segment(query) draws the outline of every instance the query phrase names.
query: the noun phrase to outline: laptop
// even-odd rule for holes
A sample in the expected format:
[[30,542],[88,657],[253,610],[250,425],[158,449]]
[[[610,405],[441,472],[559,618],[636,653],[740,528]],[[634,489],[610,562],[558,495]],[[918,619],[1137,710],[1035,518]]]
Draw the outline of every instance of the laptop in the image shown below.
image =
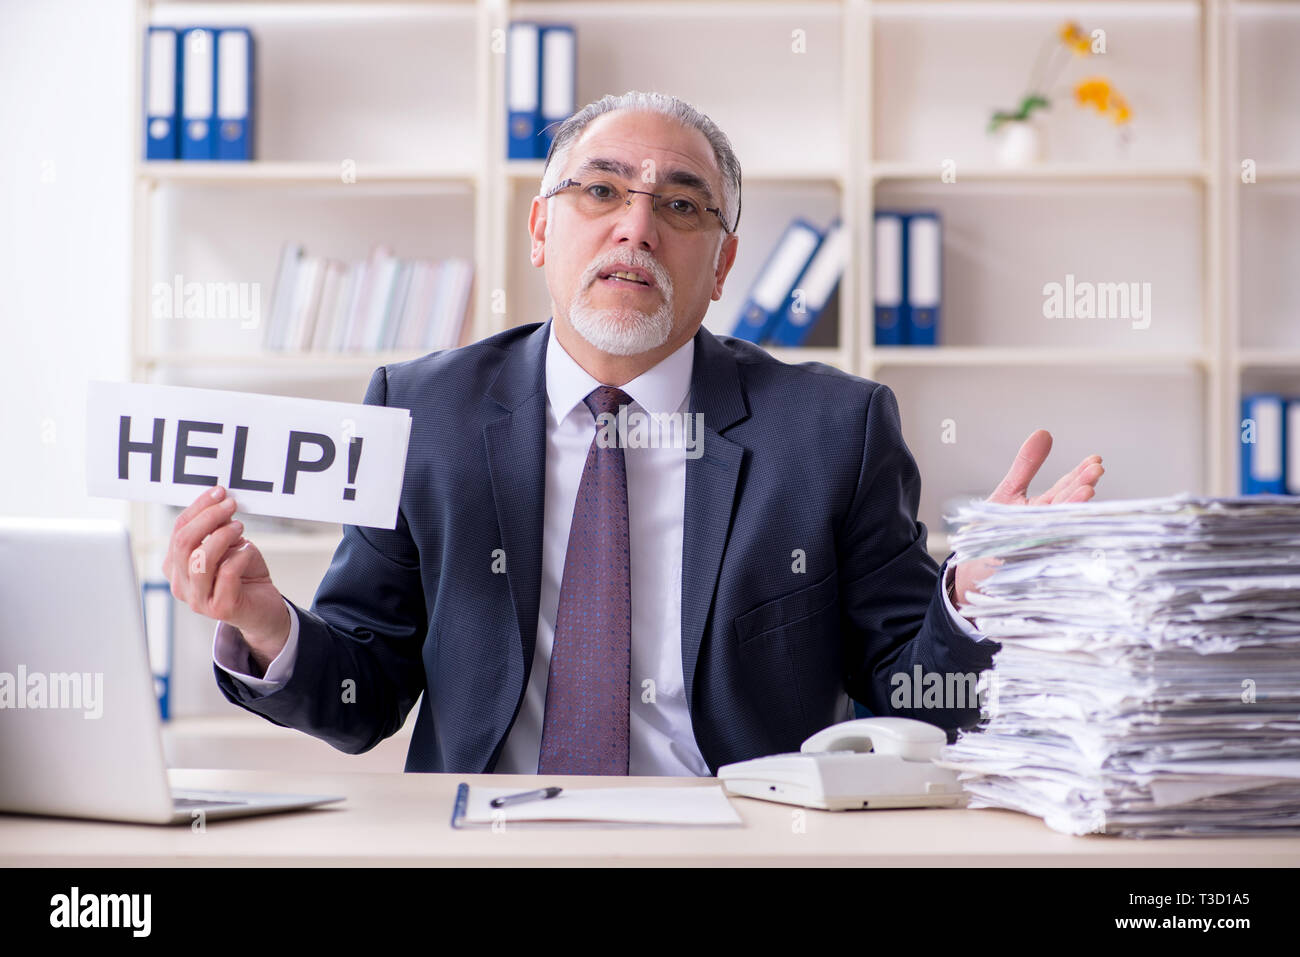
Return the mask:
[[128,530],[118,521],[0,517],[0,812],[159,824],[190,824],[200,811],[205,821],[306,808],[344,800],[342,796],[177,790],[169,786],[162,745],[160,710],[149,660],[142,606]]

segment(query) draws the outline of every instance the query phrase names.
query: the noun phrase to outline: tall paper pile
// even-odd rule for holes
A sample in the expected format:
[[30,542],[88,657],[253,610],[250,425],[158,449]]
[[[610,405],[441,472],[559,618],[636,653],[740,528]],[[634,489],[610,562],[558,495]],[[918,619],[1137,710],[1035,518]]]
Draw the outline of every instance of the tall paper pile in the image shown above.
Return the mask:
[[939,764],[958,770],[972,807],[1006,807],[1042,817],[1051,828],[1070,834],[1103,833],[1135,837],[1300,834],[1300,499],[1281,495],[1217,499],[1183,495],[1166,498],[1047,506],[1010,506],[975,501],[956,510],[955,562],[992,555],[1005,562],[968,597],[979,630],[1003,646],[981,679],[982,721],[945,750]]

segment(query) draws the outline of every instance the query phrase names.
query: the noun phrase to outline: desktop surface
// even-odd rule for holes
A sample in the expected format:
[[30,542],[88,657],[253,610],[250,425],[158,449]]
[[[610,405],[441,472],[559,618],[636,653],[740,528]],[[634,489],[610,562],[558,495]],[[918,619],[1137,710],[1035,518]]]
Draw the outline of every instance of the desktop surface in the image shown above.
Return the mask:
[[206,823],[204,830],[0,814],[0,866],[494,866],[498,865],[775,866],[963,866],[1240,867],[1300,865],[1300,838],[1190,839],[1138,840],[1092,835],[1077,838],[1053,831],[1036,818],[1005,810],[935,809],[827,812],[738,797],[730,798],[746,825],[740,828],[689,828],[523,827],[452,829],[449,822],[458,784],[529,789],[545,785],[580,787],[716,785],[713,778],[477,775],[371,772],[320,773],[171,768],[168,773],[172,787],[344,794],[347,801],[317,809]]

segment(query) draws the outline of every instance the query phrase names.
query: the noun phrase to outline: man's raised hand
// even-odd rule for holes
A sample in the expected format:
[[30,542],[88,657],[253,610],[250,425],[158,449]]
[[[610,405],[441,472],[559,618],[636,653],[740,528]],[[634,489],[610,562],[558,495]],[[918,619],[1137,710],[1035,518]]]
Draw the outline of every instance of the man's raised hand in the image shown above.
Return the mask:
[[1104,473],[1100,455],[1089,455],[1068,473],[1062,476],[1045,492],[1032,498],[1027,497],[1028,487],[1050,452],[1053,438],[1047,430],[1040,429],[1030,435],[1022,445],[1011,467],[987,501],[1002,504],[1045,505],[1087,501],[1094,495],[1096,483]]
[[[1029,485],[1049,454],[1052,446],[1052,435],[1041,429],[1031,434],[1022,445],[1007,473],[986,501],[994,503],[1016,505],[1049,505],[1084,502],[1094,497],[1096,484],[1104,473],[1100,455],[1090,455],[1059,479],[1046,491],[1031,498],[1027,496]],[[955,565],[954,593],[960,610],[968,591],[992,574],[1001,561],[995,558],[987,557]]]

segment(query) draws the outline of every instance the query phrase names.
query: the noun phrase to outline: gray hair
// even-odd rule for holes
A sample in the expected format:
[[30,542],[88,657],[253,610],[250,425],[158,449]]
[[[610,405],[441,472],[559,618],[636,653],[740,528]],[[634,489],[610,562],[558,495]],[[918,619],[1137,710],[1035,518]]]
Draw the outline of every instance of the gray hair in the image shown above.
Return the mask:
[[588,125],[599,116],[619,110],[657,112],[701,132],[711,145],[722,179],[723,195],[721,205],[722,216],[733,233],[738,226],[741,202],[741,167],[728,138],[714,122],[687,102],[674,96],[651,92],[628,91],[620,96],[609,94],[589,104],[565,120],[557,129],[546,159],[539,194],[543,195],[557,185],[568,160],[570,151]]

